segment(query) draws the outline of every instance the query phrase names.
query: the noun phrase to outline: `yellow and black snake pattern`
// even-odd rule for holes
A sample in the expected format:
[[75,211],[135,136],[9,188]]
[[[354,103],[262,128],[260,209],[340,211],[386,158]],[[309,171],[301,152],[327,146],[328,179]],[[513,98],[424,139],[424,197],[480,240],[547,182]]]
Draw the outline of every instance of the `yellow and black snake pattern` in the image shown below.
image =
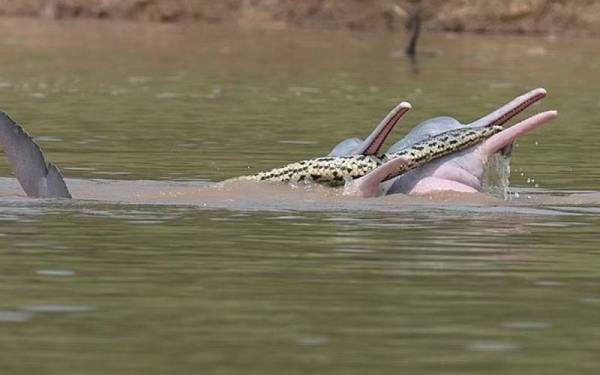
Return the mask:
[[395,173],[386,177],[384,181],[402,174],[438,158],[463,150],[481,142],[504,129],[500,125],[486,127],[474,128],[464,128],[447,131],[426,139],[394,153],[384,154],[380,157],[373,155],[356,155],[332,157],[323,157],[295,162],[282,167],[252,175],[235,178],[235,180],[285,182],[284,183],[312,182],[334,187],[343,186],[347,181],[362,177],[388,161],[400,157],[406,159],[407,163]]

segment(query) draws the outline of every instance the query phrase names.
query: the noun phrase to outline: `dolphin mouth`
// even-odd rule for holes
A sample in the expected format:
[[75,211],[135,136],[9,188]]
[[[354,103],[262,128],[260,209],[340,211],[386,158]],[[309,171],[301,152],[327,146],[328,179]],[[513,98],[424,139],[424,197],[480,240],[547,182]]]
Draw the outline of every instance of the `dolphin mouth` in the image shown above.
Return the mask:
[[412,107],[410,103],[403,101],[393,108],[365,140],[359,148],[353,152],[354,154],[373,155],[377,155],[392,130],[398,122]]
[[485,127],[497,125],[503,125],[514,117],[522,112],[529,107],[542,99],[546,96],[547,92],[544,88],[537,88],[516,98],[487,115],[469,124],[470,127]]

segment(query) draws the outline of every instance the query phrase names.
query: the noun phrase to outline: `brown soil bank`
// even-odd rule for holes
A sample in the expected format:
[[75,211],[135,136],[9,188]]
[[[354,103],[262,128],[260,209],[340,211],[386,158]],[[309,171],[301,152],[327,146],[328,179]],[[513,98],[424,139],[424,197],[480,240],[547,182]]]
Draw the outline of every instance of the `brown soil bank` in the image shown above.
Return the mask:
[[338,29],[343,28],[357,30],[402,30],[410,12],[417,6],[421,6],[425,28],[431,30],[486,32],[552,33],[565,32],[600,34],[600,1],[592,0],[424,0],[420,1],[398,0],[17,0],[0,0],[0,14],[16,16],[41,16],[51,18],[63,18],[84,17],[126,19],[169,22],[182,21],[195,21],[211,23],[232,22],[245,25],[274,27],[297,26]]

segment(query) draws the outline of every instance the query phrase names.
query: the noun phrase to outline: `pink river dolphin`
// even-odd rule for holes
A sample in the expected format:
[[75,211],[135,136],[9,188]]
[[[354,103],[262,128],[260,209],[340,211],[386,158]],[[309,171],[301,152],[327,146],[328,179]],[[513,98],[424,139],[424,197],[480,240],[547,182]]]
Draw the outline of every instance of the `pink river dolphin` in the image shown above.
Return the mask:
[[[367,175],[351,182],[345,186],[345,194],[363,197],[373,197],[386,194],[429,194],[442,191],[449,191],[463,193],[472,193],[481,191],[487,164],[491,157],[498,153],[509,153],[515,140],[558,117],[557,111],[547,111],[528,118],[511,127],[506,129],[474,147],[448,155],[403,174],[388,182],[382,182],[383,179],[406,162],[401,159],[394,159]],[[546,89],[538,88],[516,98],[489,114],[465,126],[452,117],[439,117],[428,120],[418,125],[401,140],[392,146],[388,152],[396,152],[420,141],[447,131],[462,128],[498,125],[503,125],[523,111],[546,96]],[[356,138],[343,141],[334,148],[329,155],[340,155],[361,152],[368,147],[375,148],[382,145],[391,130],[385,128],[385,136],[376,136],[384,131],[381,123],[364,142]],[[373,140],[377,140],[377,146],[373,145]]]
[[[156,182],[117,181],[100,184],[77,180],[65,180],[57,167],[47,162],[42,150],[24,130],[4,113],[0,113],[0,143],[8,159],[19,184],[29,197],[48,198],[71,198],[71,187],[75,198],[108,200],[112,197],[119,201],[138,201],[151,202],[153,197],[157,198],[186,196],[206,202],[231,200],[231,196],[240,191],[258,192],[271,184],[252,183],[252,187],[247,183],[230,182],[197,186],[189,186]],[[482,187],[482,180],[489,158],[500,152],[506,152],[516,139],[553,120],[557,115],[557,111],[547,111],[528,118],[504,130],[472,148],[443,157],[386,182],[381,181],[406,161],[399,158],[390,161],[363,177],[347,183],[343,190],[344,195],[351,197],[373,197],[389,194],[425,194],[446,191],[465,193],[479,192]],[[440,133],[457,128],[502,125],[546,95],[546,90],[539,88],[518,97],[478,120],[466,125],[448,117],[440,117],[428,120],[420,124],[389,150],[395,151]],[[412,106],[403,101],[384,119],[365,141],[354,139],[344,141],[334,148],[330,155],[335,156],[360,153],[367,154],[377,154],[396,123]],[[315,191],[323,192],[332,190],[318,187]],[[284,195],[285,191],[275,188]]]

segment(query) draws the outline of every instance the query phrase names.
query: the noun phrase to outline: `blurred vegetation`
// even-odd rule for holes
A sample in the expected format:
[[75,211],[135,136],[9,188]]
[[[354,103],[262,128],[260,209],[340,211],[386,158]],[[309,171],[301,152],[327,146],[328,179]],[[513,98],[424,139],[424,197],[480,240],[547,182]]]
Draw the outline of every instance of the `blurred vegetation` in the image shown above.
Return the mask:
[[73,18],[78,17],[127,19],[164,22],[193,21],[212,23],[232,22],[244,25],[264,27],[284,27],[291,26],[372,31],[381,30],[403,30],[410,13],[417,7],[422,7],[425,29],[445,31],[543,33],[558,33],[566,32],[600,34],[600,1],[590,0],[424,0],[420,1],[396,0],[193,0],[0,0],[0,14],[12,16],[40,16],[50,18]]

